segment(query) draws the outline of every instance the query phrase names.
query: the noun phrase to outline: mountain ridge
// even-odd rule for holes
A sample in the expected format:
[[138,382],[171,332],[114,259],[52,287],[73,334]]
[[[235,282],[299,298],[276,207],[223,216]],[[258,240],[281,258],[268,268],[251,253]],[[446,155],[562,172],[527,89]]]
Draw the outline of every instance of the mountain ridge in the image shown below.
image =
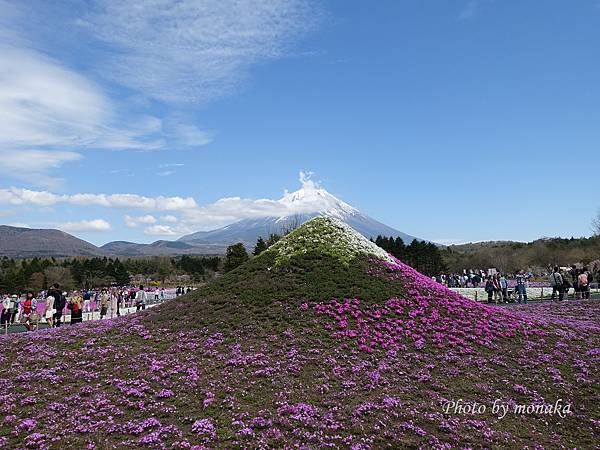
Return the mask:
[[50,257],[83,256],[107,256],[106,252],[100,248],[84,240],[57,229],[36,229],[20,227],[14,227],[6,225],[0,225],[0,253],[4,256],[21,258],[32,257],[41,257],[46,256]]

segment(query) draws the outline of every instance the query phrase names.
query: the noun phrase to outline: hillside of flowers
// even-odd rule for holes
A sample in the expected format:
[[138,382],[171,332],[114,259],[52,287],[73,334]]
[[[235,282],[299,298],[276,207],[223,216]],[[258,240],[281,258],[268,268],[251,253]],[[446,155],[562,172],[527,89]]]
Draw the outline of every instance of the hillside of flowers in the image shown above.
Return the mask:
[[[332,222],[321,222],[311,231],[303,227],[284,245],[269,250],[201,290],[140,313],[121,318],[0,338],[0,448],[67,449],[333,448],[594,448],[600,440],[599,380],[600,346],[600,305],[593,301],[574,301],[563,304],[524,305],[510,310],[478,304],[446,289],[394,259],[367,252],[365,243],[348,249],[353,237],[336,241],[320,239],[324,232],[330,236],[340,232]],[[512,407],[520,405],[554,406],[558,400],[571,406],[566,414],[500,414],[490,411],[494,402]],[[484,413],[462,413],[447,406],[458,401],[489,406]],[[311,234],[321,241],[304,252],[295,238],[309,239]]]

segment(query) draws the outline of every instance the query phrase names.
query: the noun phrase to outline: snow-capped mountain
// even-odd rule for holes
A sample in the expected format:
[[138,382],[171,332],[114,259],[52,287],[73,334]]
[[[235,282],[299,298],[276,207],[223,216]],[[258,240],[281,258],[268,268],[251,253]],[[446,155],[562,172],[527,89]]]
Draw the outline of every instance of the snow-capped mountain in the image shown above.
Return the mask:
[[379,235],[401,237],[407,244],[418,238],[404,233],[375,220],[362,213],[357,209],[337,198],[310,180],[304,180],[302,188],[292,193],[286,193],[279,201],[283,215],[277,216],[245,219],[224,227],[215,230],[198,232],[181,237],[179,241],[195,245],[230,245],[234,243],[241,242],[251,249],[260,235],[266,239],[272,234],[284,234],[312,218],[318,216],[326,216],[341,220],[368,238],[374,238]]

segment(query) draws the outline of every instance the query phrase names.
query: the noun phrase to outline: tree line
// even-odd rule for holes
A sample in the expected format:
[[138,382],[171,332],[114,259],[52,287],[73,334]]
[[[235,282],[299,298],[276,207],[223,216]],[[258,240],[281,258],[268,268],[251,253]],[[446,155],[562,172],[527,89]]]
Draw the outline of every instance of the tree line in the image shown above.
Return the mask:
[[412,267],[418,271],[429,276],[437,275],[446,271],[446,267],[439,247],[431,242],[421,241],[415,239],[407,246],[400,237],[388,237],[379,235],[375,240],[371,239],[374,243],[404,263]]
[[221,257],[184,256],[178,257],[152,257],[120,260],[119,258],[98,257],[86,258],[82,257],[61,259],[49,258],[35,258],[24,260],[17,260],[6,257],[0,258],[0,293],[20,293],[28,290],[37,291],[45,289],[57,282],[67,290],[76,289],[86,289],[103,286],[125,286],[130,284],[133,276],[140,275],[164,284],[171,275],[188,275],[196,282],[204,280],[220,269]]

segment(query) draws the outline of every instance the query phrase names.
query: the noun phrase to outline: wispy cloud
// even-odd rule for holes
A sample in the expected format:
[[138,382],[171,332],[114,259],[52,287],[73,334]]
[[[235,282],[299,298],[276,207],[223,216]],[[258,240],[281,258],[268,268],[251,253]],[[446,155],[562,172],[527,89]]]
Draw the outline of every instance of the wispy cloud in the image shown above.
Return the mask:
[[[150,0],[131,2],[116,0],[96,0],[83,4],[40,2],[33,9],[18,2],[0,0],[0,167],[0,173],[32,184],[56,189],[61,182],[59,177],[48,175],[52,170],[81,159],[85,149],[138,150],[196,147],[209,144],[214,139],[214,132],[203,129],[189,119],[189,105],[202,103],[230,93],[247,77],[251,66],[261,61],[283,57],[293,41],[316,23],[319,14],[310,0]],[[167,104],[162,117],[146,113],[151,104],[147,99],[156,99]],[[114,96],[114,84],[105,84],[107,80],[136,91],[127,97]],[[68,61],[84,48],[87,61],[98,61],[92,66]],[[20,170],[24,158],[35,163],[24,173]]]
[[149,150],[161,148],[164,144],[160,120],[152,117],[137,118],[129,128],[121,128],[114,124],[118,118],[115,107],[98,86],[54,60],[36,51],[5,45],[0,45],[0,152],[0,173],[35,184],[55,188],[61,179],[45,175],[48,171],[82,158],[81,150],[87,148],[121,150],[140,149]]
[[174,168],[184,167],[184,164],[180,163],[164,163],[166,164],[161,164],[157,167],[160,169],[168,169],[166,170],[162,170],[156,173],[157,176],[164,177],[170,176],[176,174],[177,172]]
[[315,10],[307,0],[263,0],[259,1],[219,0],[149,0],[141,2],[125,2],[118,0],[102,0],[94,3],[95,7],[77,22],[79,27],[115,49],[100,61],[99,73],[148,96],[168,102],[203,102],[228,93],[245,77],[250,66],[261,60],[282,57],[290,41],[310,28],[316,19]]

